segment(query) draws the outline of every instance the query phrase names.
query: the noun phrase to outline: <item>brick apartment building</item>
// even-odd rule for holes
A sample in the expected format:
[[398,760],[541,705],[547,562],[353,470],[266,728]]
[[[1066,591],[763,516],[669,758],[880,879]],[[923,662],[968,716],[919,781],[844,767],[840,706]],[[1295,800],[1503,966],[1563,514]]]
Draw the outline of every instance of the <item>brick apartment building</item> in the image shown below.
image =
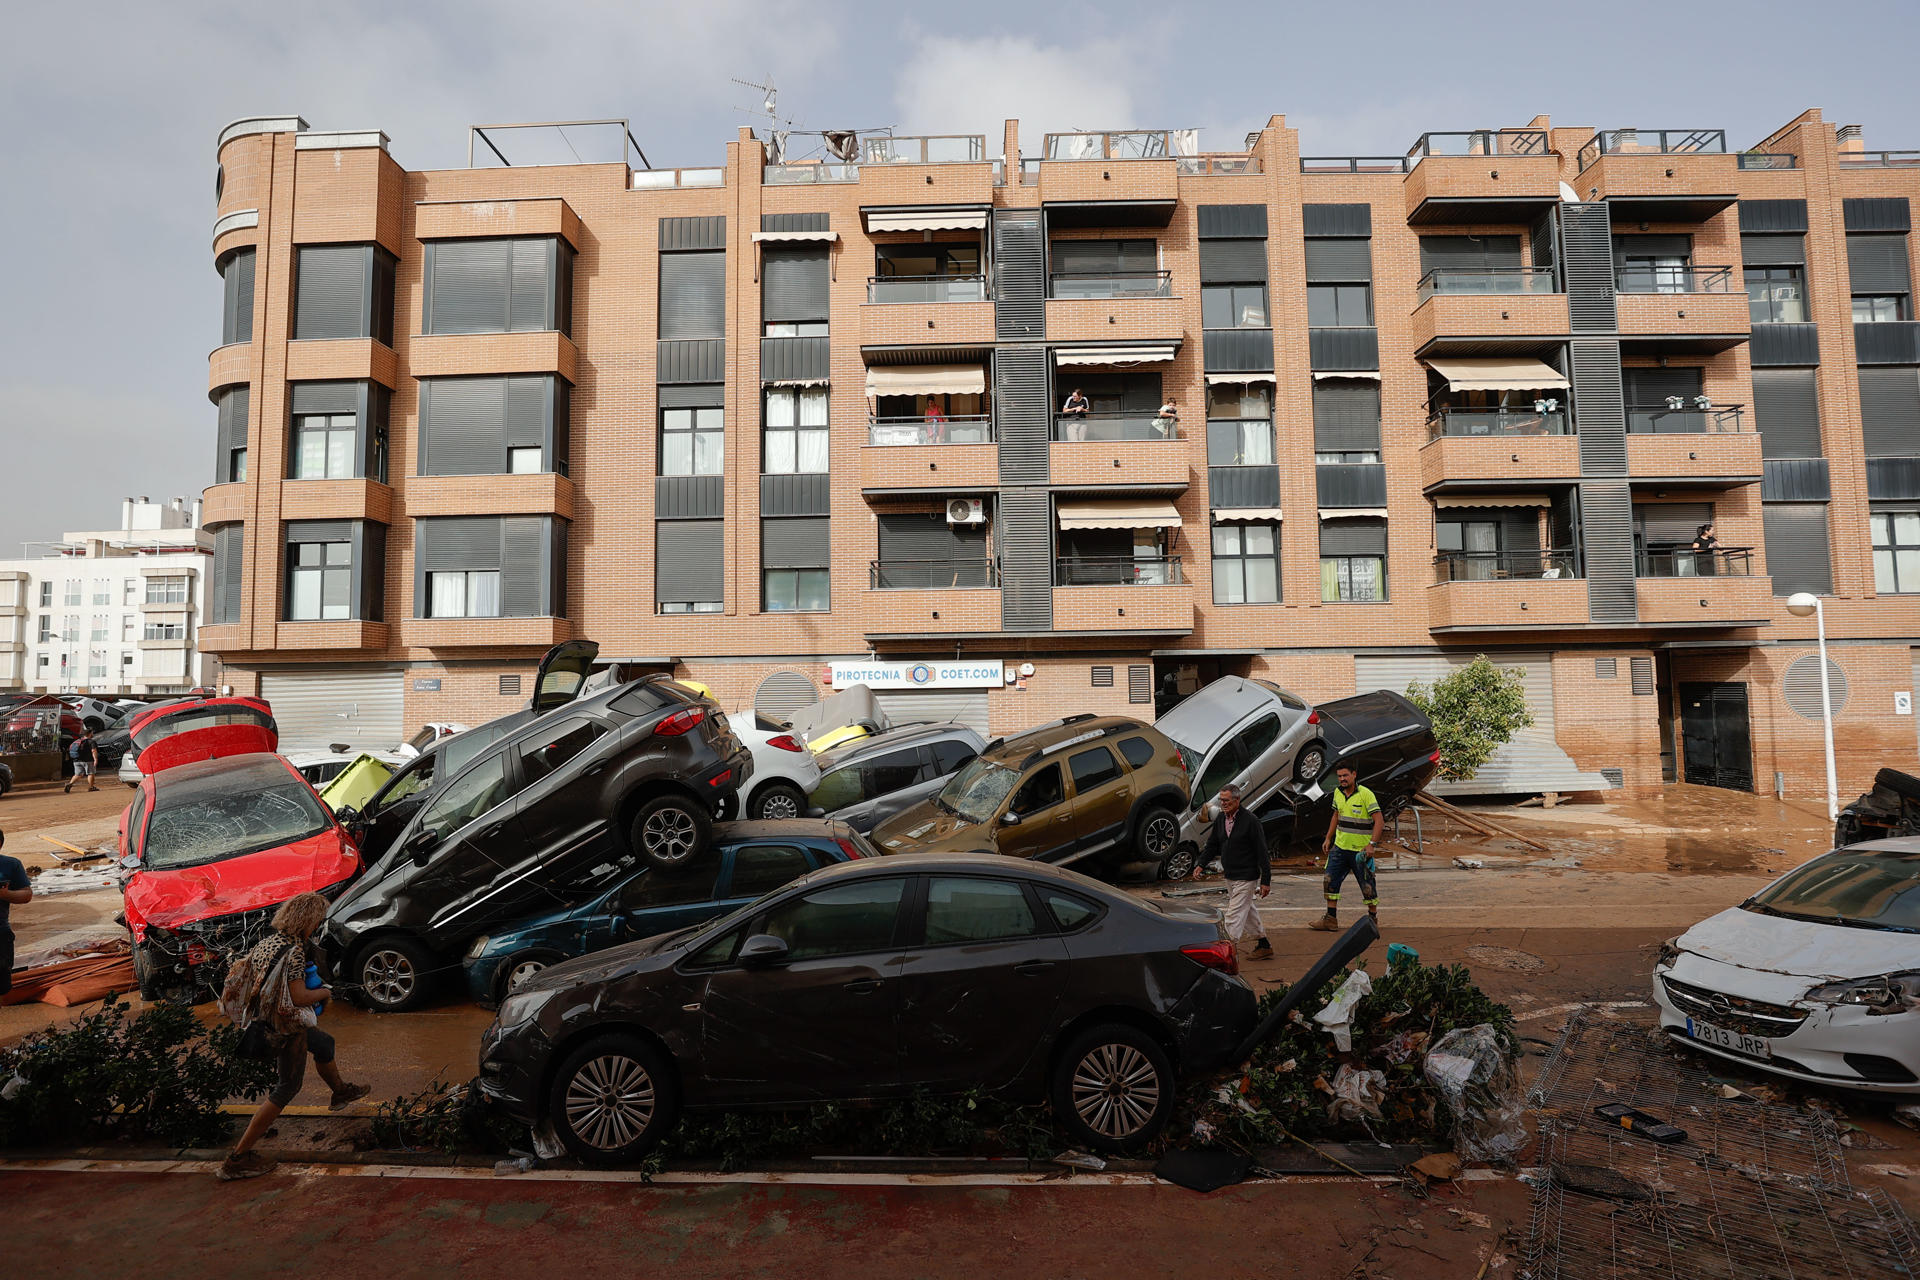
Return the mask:
[[598,640],[604,657],[707,682],[727,707],[788,707],[819,695],[832,662],[885,664],[900,704],[1008,731],[1071,711],[1151,713],[1155,691],[1235,672],[1273,679],[1315,700],[1431,677],[1480,652],[1524,668],[1537,723],[1482,773],[1486,790],[1651,788],[1670,777],[1812,797],[1824,791],[1813,624],[1783,607],[1796,590],[1825,598],[1844,790],[1886,763],[1913,766],[1920,611],[1920,324],[1913,319],[1911,209],[1920,195],[1920,152],[1876,152],[1810,110],[1744,152],[1717,130],[1522,128],[1422,135],[1404,156],[1314,158],[1278,116],[1234,154],[1197,154],[1177,132],[1130,133],[857,139],[843,161],[780,164],[744,129],[717,168],[656,170],[615,163],[406,171],[378,133],[316,133],[297,118],[239,120],[222,133],[213,256],[227,287],[223,341],[209,357],[219,458],[203,507],[216,558],[204,646],[234,685],[316,713],[291,736],[393,738],[392,717],[478,721],[517,705],[538,654],[569,636]]

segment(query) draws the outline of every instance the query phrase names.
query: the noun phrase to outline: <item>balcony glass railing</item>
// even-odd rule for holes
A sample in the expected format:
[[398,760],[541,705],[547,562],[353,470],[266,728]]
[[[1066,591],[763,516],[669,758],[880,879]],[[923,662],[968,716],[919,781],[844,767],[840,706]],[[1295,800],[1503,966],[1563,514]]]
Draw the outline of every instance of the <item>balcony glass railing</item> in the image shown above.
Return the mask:
[[959,276],[881,276],[869,278],[868,301],[875,304],[912,303],[977,302],[986,300],[986,284],[984,275]]
[[1738,168],[1746,170],[1790,170],[1798,168],[1798,156],[1792,153],[1772,152],[1743,152],[1738,154]]
[[1170,297],[1170,271],[1116,271],[1099,272],[1053,273],[1050,278],[1050,299],[1106,299],[1136,297]]
[[869,445],[887,447],[950,444],[986,444],[994,441],[994,430],[990,415],[961,415],[932,420],[924,416],[904,417],[875,417],[870,419]]
[[1547,580],[1580,578],[1578,553],[1570,548],[1533,551],[1485,552],[1444,552],[1435,558],[1436,581]]
[[1684,265],[1651,265],[1619,268],[1616,272],[1616,291],[1625,294],[1663,294],[1732,293],[1732,268]]
[[1261,169],[1258,159],[1248,154],[1208,154],[1176,157],[1176,172],[1182,176],[1197,176],[1259,174]]
[[1703,407],[1691,406],[1676,408],[1668,406],[1648,407],[1629,406],[1626,410],[1627,430],[1629,434],[1681,434],[1736,433],[1744,431],[1743,405]]
[[1459,408],[1441,407],[1428,422],[1432,438],[1453,437],[1508,437],[1553,436],[1572,434],[1567,414],[1563,409],[1542,410]]
[[1056,559],[1055,586],[1072,586],[1180,585],[1184,582],[1180,556],[1136,557],[1095,557],[1065,556]]
[[861,164],[977,163],[986,160],[984,135],[925,135],[921,136],[871,136],[861,139]]
[[1038,186],[1040,179],[1040,160],[1027,158],[1021,160],[1019,181],[1021,186]]
[[887,559],[870,561],[870,586],[874,589],[915,589],[992,588],[1000,585],[997,561],[982,557],[969,559],[925,560]]
[[857,182],[859,178],[858,164],[834,162],[773,165],[766,166],[763,173],[763,182],[767,185],[816,184]]
[[1636,555],[1636,576],[1646,578],[1686,578],[1716,576],[1750,577],[1753,547],[1730,547],[1708,552],[1698,552],[1683,548],[1659,548],[1639,551]]
[[1845,168],[1878,167],[1920,167],[1920,150],[1837,152],[1838,166]]
[[683,188],[712,188],[724,186],[725,172],[723,168],[709,168],[635,170],[631,175],[631,189],[640,190]]
[[1416,157],[1398,156],[1304,157],[1298,162],[1302,173],[1403,174],[1410,171],[1416,161]]
[[1056,441],[1161,441],[1180,438],[1178,417],[1163,418],[1152,412],[1114,413],[1064,414],[1055,416],[1052,439]]
[[1627,128],[1597,132],[1581,150],[1577,159],[1577,167],[1583,171],[1602,155],[1627,154],[1724,154],[1727,149],[1724,129],[1639,129]]
[[1416,160],[1431,156],[1547,155],[1551,153],[1548,135],[1544,130],[1524,129],[1433,132],[1424,134],[1408,149],[1407,156]]
[[1172,155],[1169,132],[1146,130],[1142,131],[1050,133],[1045,135],[1042,155],[1048,160],[1108,160],[1164,158]]
[[1482,268],[1436,268],[1421,278],[1417,291],[1417,305],[1436,295],[1544,295],[1558,292],[1557,273],[1549,267],[1486,267]]

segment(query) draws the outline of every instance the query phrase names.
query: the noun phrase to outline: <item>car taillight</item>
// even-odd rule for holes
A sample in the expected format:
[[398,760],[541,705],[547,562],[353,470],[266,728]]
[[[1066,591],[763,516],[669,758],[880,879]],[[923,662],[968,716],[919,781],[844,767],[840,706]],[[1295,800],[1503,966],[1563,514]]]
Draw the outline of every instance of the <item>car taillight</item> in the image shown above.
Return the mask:
[[836,838],[835,842],[849,860],[856,860],[863,857],[861,851],[850,841],[844,838]]
[[657,736],[682,736],[704,721],[708,713],[704,707],[690,707],[674,713],[663,719],[656,727],[654,731]]
[[768,746],[785,751],[802,753],[808,749],[799,741],[789,734],[781,734],[768,739]]
[[1438,764],[1441,760],[1441,752],[1437,749],[1432,752],[1428,758],[1429,763]]
[[1186,946],[1181,948],[1182,953],[1204,967],[1215,969],[1230,975],[1238,975],[1237,955],[1231,942],[1223,939],[1209,944]]
[[1317,710],[1310,712],[1307,718],[1307,723],[1311,725],[1316,725],[1320,723],[1320,719]]

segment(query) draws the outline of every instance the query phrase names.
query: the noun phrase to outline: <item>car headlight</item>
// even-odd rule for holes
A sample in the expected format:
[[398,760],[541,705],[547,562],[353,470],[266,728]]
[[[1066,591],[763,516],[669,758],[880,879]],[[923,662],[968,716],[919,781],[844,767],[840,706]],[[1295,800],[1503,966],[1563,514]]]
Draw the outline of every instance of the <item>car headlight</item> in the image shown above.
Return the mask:
[[1885,1015],[1907,1012],[1920,1006],[1920,971],[1905,971],[1877,976],[1821,985],[1809,990],[1805,998],[1810,1001],[1842,1005],[1865,1006],[1870,1015]]
[[490,937],[486,935],[480,935],[473,940],[466,951],[464,957],[466,961],[470,962],[480,957],[486,950],[490,942]]
[[1679,958],[1682,953],[1679,944],[1679,936],[1677,935],[1660,943],[1656,963],[1656,968],[1667,968],[1672,966]]
[[511,994],[501,1003],[497,1017],[498,1026],[504,1030],[523,1024],[536,1016],[540,1009],[551,997],[552,993],[548,991]]

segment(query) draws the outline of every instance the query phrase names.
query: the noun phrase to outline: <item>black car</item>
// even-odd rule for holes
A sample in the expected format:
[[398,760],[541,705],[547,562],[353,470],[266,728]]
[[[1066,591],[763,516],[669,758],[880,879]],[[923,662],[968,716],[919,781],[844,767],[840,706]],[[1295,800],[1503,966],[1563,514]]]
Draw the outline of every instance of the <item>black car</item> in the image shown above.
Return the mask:
[[1303,789],[1283,789],[1259,813],[1269,846],[1279,850],[1295,843],[1319,844],[1324,838],[1332,818],[1331,795],[1336,786],[1335,772],[1348,765],[1356,769],[1359,782],[1370,789],[1389,815],[1410,803],[1432,778],[1439,766],[1438,745],[1429,719],[1403,695],[1386,690],[1378,690],[1316,705],[1321,735],[1326,744],[1325,765],[1315,784]]
[[[455,968],[466,943],[495,924],[533,914],[553,903],[559,886],[572,884],[622,855],[635,854],[665,873],[680,873],[707,854],[714,817],[732,815],[737,791],[751,773],[751,758],[716,705],[691,689],[658,676],[604,689],[533,719],[481,751],[457,773],[441,773],[385,852],[333,905],[325,930],[325,948],[335,971],[377,1011],[413,1008],[425,996],[428,975]],[[463,735],[446,740],[440,752],[462,741]]]
[[508,997],[482,1041],[479,1090],[511,1118],[533,1127],[547,1121],[572,1153],[593,1164],[635,1161],[671,1131],[682,1108],[702,1110],[990,1090],[1019,1103],[1048,1100],[1073,1141],[1105,1151],[1135,1150],[1159,1132],[1173,1111],[1177,1076],[1222,1065],[1255,1024],[1256,1004],[1214,909],[1136,899],[1069,870],[989,855],[926,855],[850,862],[817,871],[715,922],[624,946],[545,970]]
[[[974,758],[987,743],[972,727],[956,723],[914,723],[891,728],[829,750],[820,757],[821,778],[808,797],[809,804],[866,833],[881,819],[939,791],[944,780]],[[895,805],[890,802],[904,790],[914,791],[913,800]]]

